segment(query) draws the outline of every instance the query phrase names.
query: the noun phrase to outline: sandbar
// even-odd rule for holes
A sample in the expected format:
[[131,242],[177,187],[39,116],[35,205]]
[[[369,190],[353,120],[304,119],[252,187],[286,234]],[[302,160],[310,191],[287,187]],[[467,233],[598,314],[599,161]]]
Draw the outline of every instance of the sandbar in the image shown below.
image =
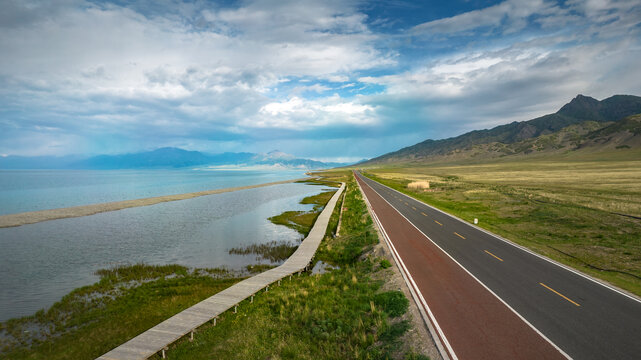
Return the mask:
[[128,200],[86,205],[19,213],[3,215],[0,216],[0,228],[12,227],[52,220],[66,218],[87,216],[99,213],[119,210],[128,208],[153,205],[158,203],[189,199],[197,197],[262,187],[295,182],[303,180],[308,180],[309,178],[296,179],[245,186],[211,190],[196,192]]

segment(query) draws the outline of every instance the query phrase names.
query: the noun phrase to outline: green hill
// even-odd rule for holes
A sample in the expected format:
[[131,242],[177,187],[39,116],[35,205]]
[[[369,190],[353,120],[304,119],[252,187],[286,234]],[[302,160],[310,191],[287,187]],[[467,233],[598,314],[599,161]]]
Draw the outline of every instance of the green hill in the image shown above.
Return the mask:
[[558,112],[527,121],[515,122],[490,129],[472,131],[456,137],[438,140],[428,140],[370,160],[361,165],[369,165],[402,162],[439,162],[472,160],[496,158],[508,156],[527,156],[535,154],[575,151],[593,151],[635,148],[641,146],[640,117],[630,115],[641,114],[641,97],[626,95],[616,95],[601,101],[579,94],[569,103],[563,106]]

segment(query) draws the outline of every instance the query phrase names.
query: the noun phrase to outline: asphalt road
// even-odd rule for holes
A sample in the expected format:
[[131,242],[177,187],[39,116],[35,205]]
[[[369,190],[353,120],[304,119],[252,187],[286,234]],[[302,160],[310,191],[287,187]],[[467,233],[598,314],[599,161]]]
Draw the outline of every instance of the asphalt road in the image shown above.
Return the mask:
[[447,344],[458,359],[503,358],[557,358],[570,357],[576,359],[641,359],[641,302],[636,299],[604,285],[572,270],[554,263],[392,189],[355,173],[377,217],[430,309]]

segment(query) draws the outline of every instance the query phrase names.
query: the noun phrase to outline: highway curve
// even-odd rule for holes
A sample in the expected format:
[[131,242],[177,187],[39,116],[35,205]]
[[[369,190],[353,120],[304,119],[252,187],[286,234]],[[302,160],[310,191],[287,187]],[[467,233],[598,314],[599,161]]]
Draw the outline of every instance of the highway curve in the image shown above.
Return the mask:
[[576,359],[641,359],[641,301],[596,281],[576,271],[560,265],[372,180],[354,172],[383,231],[401,262],[402,270],[409,274],[411,284],[424,300],[423,308],[431,315],[430,320],[450,357],[461,359],[553,359],[570,357]]

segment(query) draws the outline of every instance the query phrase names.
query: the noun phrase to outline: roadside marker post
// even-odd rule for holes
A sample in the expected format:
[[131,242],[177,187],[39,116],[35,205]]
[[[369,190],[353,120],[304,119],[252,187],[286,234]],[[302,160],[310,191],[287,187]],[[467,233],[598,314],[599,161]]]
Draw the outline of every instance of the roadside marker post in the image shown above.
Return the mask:
[[478,219],[476,218],[474,218],[474,224],[478,224]]

